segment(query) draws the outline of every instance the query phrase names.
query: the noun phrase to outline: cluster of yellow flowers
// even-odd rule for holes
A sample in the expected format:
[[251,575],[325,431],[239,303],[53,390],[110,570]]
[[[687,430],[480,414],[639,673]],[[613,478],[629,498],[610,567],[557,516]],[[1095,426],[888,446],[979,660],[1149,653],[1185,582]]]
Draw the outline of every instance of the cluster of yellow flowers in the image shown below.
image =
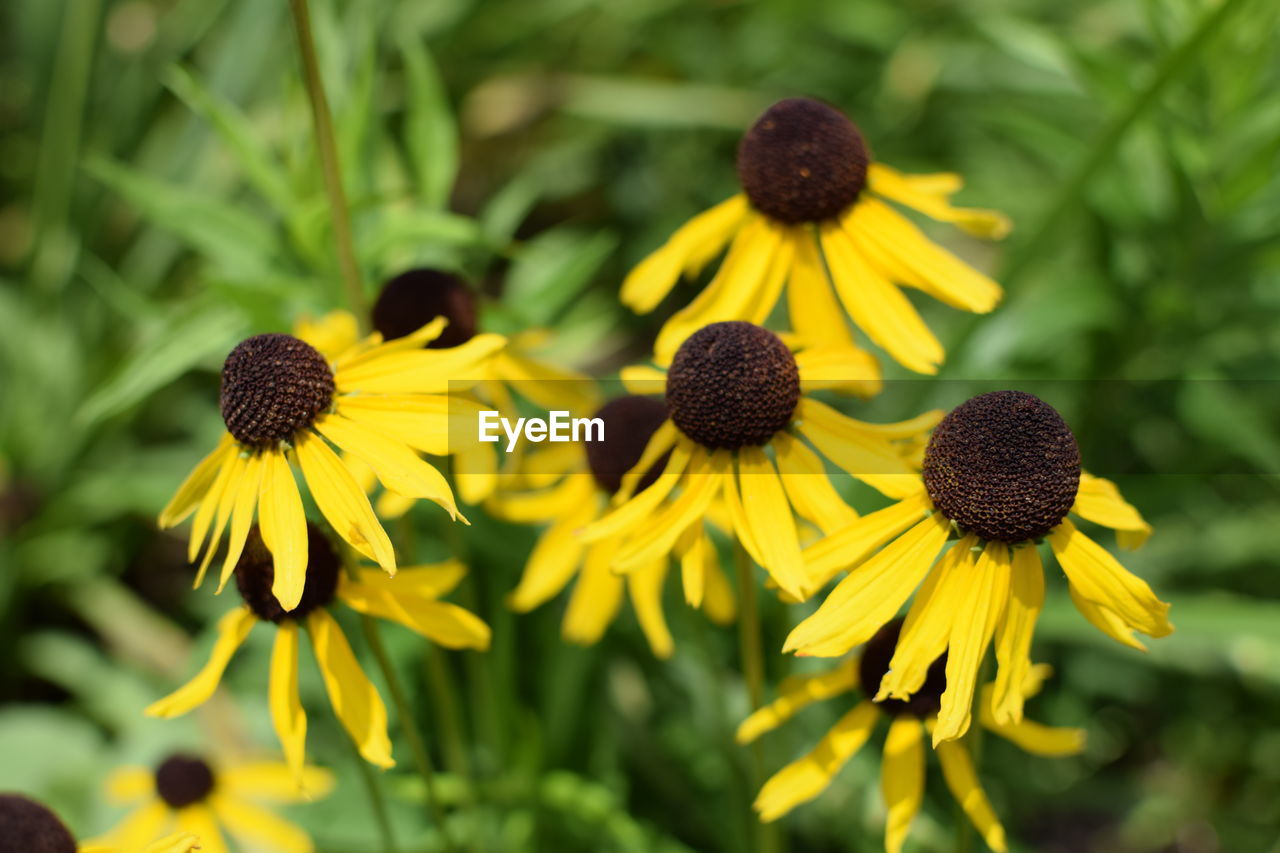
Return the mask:
[[[997,212],[952,206],[956,174],[905,175],[873,160],[857,128],[839,110],[810,99],[789,99],[772,106],[743,137],[737,161],[743,192],[692,219],[626,277],[620,298],[636,312],[652,312],[678,284],[725,254],[706,289],[662,325],[650,364],[622,371],[629,395],[602,403],[586,378],[530,355],[536,336],[509,339],[477,329],[474,295],[460,279],[437,271],[413,271],[388,283],[370,317],[376,331],[361,336],[363,320],[345,312],[300,321],[293,334],[259,334],[240,343],[223,364],[220,404],[227,431],[212,453],[198,464],[159,517],[162,528],[192,518],[189,553],[200,584],[225,540],[217,589],[234,580],[243,602],[220,620],[209,660],[190,681],[146,710],[158,718],[182,715],[210,699],[237,648],[260,622],[275,628],[267,701],[284,763],[216,768],[198,757],[174,756],[155,771],[125,770],[110,782],[113,796],[148,801],[104,841],[132,852],[172,828],[199,837],[205,851],[225,851],[222,831],[287,852],[312,849],[306,835],[247,800],[322,797],[332,779],[306,762],[307,721],[298,692],[300,628],[308,636],[335,712],[365,760],[383,769],[394,764],[386,706],[329,610],[340,603],[364,616],[397,622],[446,648],[486,649],[491,631],[478,616],[443,599],[466,573],[460,561],[402,567],[383,523],[424,498],[465,524],[454,495],[507,521],[547,524],[509,601],[525,612],[547,602],[577,578],[562,626],[567,641],[594,643],[618,614],[625,589],[654,655],[675,653],[660,601],[674,559],[686,602],[719,623],[734,621],[739,605],[716,544],[726,538],[767,575],[767,587],[791,604],[826,595],[789,635],[783,652],[842,659],[831,671],[787,679],[738,728],[738,742],[750,743],[812,703],[857,691],[863,696],[813,749],[764,783],[754,807],[770,822],[818,795],[886,717],[882,779],[886,851],[899,851],[923,799],[927,733],[950,791],[992,850],[1007,845],[962,739],[973,720],[1032,753],[1062,756],[1082,749],[1083,732],[1030,722],[1022,708],[1049,674],[1031,658],[1032,637],[1046,591],[1039,545],[1047,541],[1082,616],[1113,639],[1141,649],[1133,634],[1168,635],[1167,605],[1067,516],[1115,529],[1122,547],[1140,547],[1151,528],[1109,481],[1083,472],[1074,434],[1050,404],[1021,391],[999,391],[895,424],[855,421],[813,395],[822,390],[870,397],[883,390],[879,361],[855,340],[856,331],[908,370],[933,375],[945,359],[943,348],[901,290],[909,286],[961,310],[988,313],[1002,297],[999,285],[926,238],[899,206],[987,239],[1005,235],[1009,223]],[[494,448],[460,437],[483,409],[513,410],[513,393],[545,407],[596,413],[607,440],[524,452],[500,467]],[[891,501],[884,509],[861,516],[842,499],[833,468],[870,486]],[[995,680],[979,684],[988,648],[995,650]],[[297,474],[325,526],[310,522]],[[147,850],[186,850],[177,839]]]

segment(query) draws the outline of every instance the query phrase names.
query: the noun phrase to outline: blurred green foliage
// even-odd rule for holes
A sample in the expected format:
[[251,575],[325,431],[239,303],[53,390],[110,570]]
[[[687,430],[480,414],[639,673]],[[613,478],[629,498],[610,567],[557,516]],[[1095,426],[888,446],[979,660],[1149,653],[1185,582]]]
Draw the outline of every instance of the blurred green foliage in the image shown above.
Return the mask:
[[[447,264],[481,283],[490,329],[555,328],[559,357],[603,376],[643,354],[662,316],[633,318],[615,302],[620,276],[690,215],[733,193],[736,135],[773,98],[800,93],[828,99],[854,116],[881,159],[906,170],[963,172],[965,201],[1009,211],[1018,228],[1004,246],[982,247],[941,228],[932,233],[1007,285],[1007,303],[987,318],[920,304],[950,354],[943,378],[999,385],[1046,380],[1088,452],[1095,448],[1158,533],[1128,564],[1173,602],[1178,632],[1143,657],[1105,642],[1052,593],[1036,649],[1060,675],[1033,709],[1042,719],[1088,726],[1091,746],[1080,758],[1046,762],[991,742],[982,756],[984,779],[1019,849],[1051,851],[1280,851],[1280,615],[1275,532],[1280,510],[1276,377],[1280,374],[1280,55],[1274,50],[1280,6],[1260,0],[760,1],[437,0],[431,3],[317,2],[313,11],[363,273],[375,283],[414,263]],[[10,0],[0,11],[0,649],[0,785],[42,796],[86,836],[111,823],[97,783],[113,765],[153,761],[174,745],[232,750],[272,742],[263,699],[267,648],[251,641],[228,677],[236,703],[172,725],[142,719],[139,708],[175,683],[229,601],[191,593],[180,542],[154,530],[155,512],[219,432],[215,369],[237,338],[342,304],[329,220],[285,3],[239,0]],[[516,619],[502,607],[534,534],[472,516],[470,602],[496,627],[492,653],[439,658],[463,690],[463,753],[475,767],[475,791],[454,774],[442,779],[447,798],[483,804],[455,830],[491,850],[747,850],[747,757],[729,738],[747,705],[732,639],[670,599],[678,656],[655,663],[628,616],[590,651],[559,642],[557,604]],[[783,823],[793,851],[875,850],[878,844],[876,751],[865,751],[827,795]],[[322,808],[295,810],[326,852],[367,850],[372,831],[358,782],[331,720],[314,714],[313,754],[341,774],[340,794]],[[962,384],[914,379],[890,364],[895,392],[857,411],[872,420],[955,403]],[[395,827],[409,850],[436,849],[408,771],[392,773]],[[813,708],[768,742],[770,768],[809,748],[843,708]],[[918,850],[951,850],[954,814],[936,775],[911,845]],[[432,728],[449,712],[428,701],[419,640],[393,631],[389,643]],[[413,514],[422,557],[444,550],[437,517],[423,508]],[[776,648],[799,613],[774,602],[766,609],[766,646]],[[773,655],[771,680],[805,665]],[[682,285],[662,310],[687,302],[697,285]],[[320,690],[304,666],[304,697]]]

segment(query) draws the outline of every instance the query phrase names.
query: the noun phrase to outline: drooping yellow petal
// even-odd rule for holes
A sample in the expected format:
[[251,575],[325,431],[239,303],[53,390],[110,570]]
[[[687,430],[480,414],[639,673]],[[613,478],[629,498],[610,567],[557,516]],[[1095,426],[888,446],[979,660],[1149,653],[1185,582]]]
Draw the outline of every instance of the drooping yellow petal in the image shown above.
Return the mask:
[[886,736],[881,773],[881,787],[886,807],[885,846],[886,853],[900,853],[912,822],[919,811],[923,800],[925,761],[923,742],[923,727],[920,721],[909,715],[902,715],[894,719]]
[[1004,292],[997,283],[929,240],[915,225],[888,206],[875,199],[867,199],[852,210],[846,221],[846,228],[858,248],[886,278],[914,287],[955,308],[978,313],[988,313],[999,303]]
[[795,417],[800,431],[827,459],[850,475],[867,483],[891,498],[902,498],[921,491],[923,487],[920,479],[892,442],[892,437],[872,434],[859,428],[861,423],[812,398],[802,397],[797,407]]
[[291,469],[284,453],[265,453],[259,512],[259,526],[263,541],[272,555],[274,570],[272,592],[285,611],[296,608],[302,597],[308,561],[308,537],[305,513],[301,498]]
[[155,702],[145,709],[145,714],[152,717],[171,718],[184,714],[208,700],[214,692],[231,658],[258,620],[247,607],[239,607],[221,617],[216,626],[217,638],[204,667],[186,684],[166,697]]
[[795,255],[791,274],[787,282],[788,312],[792,328],[803,346],[834,349],[855,347],[853,338],[836,297],[818,249],[817,238],[810,234],[806,234],[796,239]]
[[620,300],[638,314],[649,313],[669,293],[681,274],[695,274],[713,257],[721,251],[749,213],[745,195],[738,194],[694,217],[674,232],[665,244],[646,258],[628,274],[621,288]]
[[430,500],[445,509],[456,520],[458,512],[448,482],[439,471],[416,455],[408,446],[360,423],[337,414],[319,417],[313,425],[319,432],[344,451],[360,459],[373,470],[384,487],[402,496]]
[[448,324],[448,320],[442,316],[438,316],[412,333],[389,341],[384,340],[380,332],[375,332],[355,344],[333,361],[335,373],[384,358],[393,353],[419,350],[439,337]]
[[1047,538],[1072,587],[1083,599],[1106,608],[1121,618],[1127,626],[1153,637],[1162,637],[1172,633],[1173,627],[1168,620],[1169,604],[1158,600],[1146,582],[1129,572],[1107,551],[1076,528],[1069,519],[1064,519]]
[[597,643],[607,627],[615,618],[621,605],[625,580],[610,569],[618,544],[617,539],[606,539],[590,546],[587,550],[581,571],[571,594],[562,624],[562,636],[568,642],[584,645]]
[[789,676],[778,684],[778,697],[772,702],[756,710],[739,725],[735,737],[738,743],[744,745],[749,744],[765,733],[776,729],[808,705],[831,698],[856,689],[858,685],[858,669],[856,660],[848,660],[833,669],[810,675]]
[[1140,651],[1147,651],[1147,646],[1134,635],[1134,629],[1127,625],[1123,619],[1113,611],[1083,598],[1075,587],[1069,585],[1070,596],[1077,610],[1093,625],[1105,634],[1120,643]]
[[453,471],[460,495],[463,501],[470,504],[479,504],[485,501],[494,491],[497,485],[498,462],[496,445],[473,443],[459,449],[456,443],[452,446],[454,463]]
[[210,490],[220,470],[238,452],[233,437],[229,433],[223,435],[216,448],[199,463],[190,473],[161,513],[158,522],[161,529],[168,529],[180,523],[208,498]]
[[501,335],[487,334],[477,335],[458,347],[443,349],[414,349],[397,351],[353,363],[339,365],[335,372],[334,380],[339,394],[441,394],[463,390],[482,375],[479,366],[505,345],[507,341]]
[[177,826],[180,831],[197,836],[200,840],[200,853],[230,853],[217,819],[210,807],[205,802],[179,809],[175,814]]
[[591,473],[575,473],[564,477],[553,488],[527,492],[504,493],[500,492],[492,496],[485,505],[489,512],[505,521],[528,524],[550,521],[561,517],[585,503],[591,503],[597,488]]
[[709,452],[700,447],[695,447],[683,479],[684,487],[680,495],[653,515],[650,521],[628,538],[617,555],[614,566],[616,570],[626,572],[664,558],[669,554],[684,531],[701,522],[711,502],[719,493],[730,464],[729,452],[725,450]]
[[830,533],[845,527],[858,519],[858,514],[841,499],[828,477],[823,461],[802,442],[785,432],[780,432],[772,440],[781,480],[791,504],[799,515],[814,524],[824,533]]
[[437,456],[445,456],[451,454],[451,444],[458,442],[476,442],[479,413],[492,407],[466,396],[445,394],[388,394],[384,395],[355,395],[338,398],[336,408],[337,413],[421,452]]
[[108,798],[115,804],[130,805],[155,793],[155,781],[154,772],[146,768],[138,767],[124,767],[115,770],[108,777],[104,785]]
[[[183,832],[172,834],[150,844],[144,849],[142,853],[192,853],[201,849],[200,838],[195,834]],[[91,853],[95,848],[80,847],[80,853]]]
[[619,371],[619,377],[627,393],[645,396],[664,394],[667,375],[664,370],[645,365],[633,365],[624,367]]
[[130,853],[147,845],[163,832],[171,820],[171,812],[167,805],[157,797],[129,814],[110,832],[90,842],[91,848],[101,846],[112,853],[116,853],[122,848]]
[[688,443],[672,420],[666,419],[655,431],[646,444],[640,458],[634,466],[622,476],[620,488],[612,500],[616,504],[628,501],[633,495],[641,480],[664,459],[678,443]]
[[387,711],[378,691],[363,672],[339,626],[327,610],[321,608],[311,612],[305,620],[325,686],[335,713],[366,761],[380,767],[387,768],[394,766],[387,729]]
[[1058,757],[1077,754],[1083,750],[1086,739],[1086,732],[1080,728],[1051,727],[1026,719],[1015,722],[1000,723],[995,716],[993,684],[983,686],[979,699],[979,721],[981,725],[1032,754],[1048,757]]
[[950,529],[949,524],[937,513],[922,520],[904,534],[855,569],[835,587],[817,611],[799,624],[787,638],[783,651],[824,657],[840,655],[867,641],[894,616],[925,576],[947,539]]
[[998,667],[994,686],[994,716],[1002,725],[1021,722],[1023,715],[1024,696],[1022,687],[1032,666],[1030,654],[1035,625],[1044,602],[1044,577],[1038,549],[1033,545],[1013,549],[1010,590],[1003,617],[998,622],[996,636],[996,656]]
[[222,769],[219,774],[219,786],[229,794],[238,797],[280,803],[294,803],[307,802],[327,796],[334,790],[336,780],[332,772],[321,767],[308,766],[303,769],[301,787],[294,771],[282,762],[269,761],[238,764]]
[[264,809],[232,797],[214,792],[210,804],[217,817],[237,841],[258,846],[273,853],[312,853],[314,846],[309,836],[302,829]]
[[771,822],[783,816],[797,806],[813,799],[826,789],[840,769],[867,741],[881,713],[874,704],[864,701],[843,716],[832,728],[812,752],[783,768],[764,784],[753,805],[762,822]]
[[830,390],[853,393],[863,398],[869,398],[879,393],[883,387],[879,363],[873,355],[858,347],[851,345],[806,348],[795,355],[799,370],[802,391]]
[[763,565],[764,559],[763,553],[756,541],[750,523],[747,519],[742,503],[737,476],[728,475],[724,479],[723,487],[724,507],[730,527],[729,531],[757,565]]
[[594,501],[583,501],[554,523],[539,539],[529,557],[518,585],[508,599],[508,606],[518,612],[527,612],[539,606],[559,593],[570,580],[581,562],[585,545],[577,533],[596,516],[597,509]]
[[829,223],[820,226],[821,244],[841,302],[852,319],[867,336],[904,366],[919,373],[935,374],[944,357],[944,350],[905,295],[867,261],[841,224]]
[[298,692],[299,640],[297,623],[291,620],[285,620],[278,624],[270,666],[269,689],[269,707],[272,721],[286,761],[293,773],[299,788],[304,783],[305,751],[307,720]]
[[293,335],[311,345],[331,362],[335,361],[359,342],[358,321],[354,314],[345,310],[334,310],[318,318],[304,316],[295,323]]
[[935,750],[939,758],[947,785],[952,794],[988,846],[997,853],[1005,853],[1007,846],[1005,832],[994,812],[980,784],[969,753],[963,742],[953,741],[937,743],[935,738]]
[[674,642],[664,616],[662,605],[663,587],[667,571],[667,560],[664,558],[652,561],[633,570],[626,577],[628,593],[642,631],[655,657],[662,659],[670,658],[674,650]]
[[639,494],[629,498],[602,518],[586,526],[580,535],[583,542],[593,542],[629,531],[648,520],[681,479],[693,456],[696,445],[688,441],[679,441],[671,448],[671,454],[663,471],[649,487]]
[[388,536],[376,517],[365,493],[339,458],[320,437],[310,433],[300,435],[295,447],[296,455],[309,489],[316,504],[334,530],[358,552],[373,560],[389,572],[394,573],[396,566],[395,555]]
[[[234,456],[218,475],[211,493],[217,492],[216,514],[208,531],[209,536],[204,555],[201,559],[193,586],[197,588],[202,584],[207,571],[220,544],[227,522],[231,516],[235,502],[241,491],[241,485],[250,454],[241,450]],[[202,540],[204,535],[203,527],[208,524],[208,517],[204,514],[205,506],[202,505],[196,516],[189,550],[196,545],[196,533],[198,529]]]
[[809,585],[793,516],[785,491],[771,462],[760,447],[744,447],[738,451],[737,481],[739,495],[747,524],[751,526],[751,536],[765,561],[760,564],[786,594],[803,601],[814,591]]
[[840,571],[856,566],[882,546],[917,523],[925,516],[931,505],[925,492],[921,490],[915,494],[879,510],[856,519],[844,527],[829,534],[804,550],[803,554],[811,583],[819,587],[824,585]]
[[706,533],[704,524],[699,523],[691,526],[682,533],[675,546],[675,554],[680,559],[682,589],[686,603],[691,607],[700,608],[706,588],[706,573],[718,558],[714,547]]
[[704,590],[702,598],[702,610],[713,623],[723,626],[733,623],[737,617],[737,605],[734,592],[709,540],[707,541],[708,561],[704,576]]
[[[970,533],[957,541],[939,560],[917,592],[903,625],[886,673],[875,695],[877,702],[886,698],[906,699],[920,689],[926,681],[929,668],[946,650],[953,620],[961,605],[974,569],[971,549],[978,539]],[[868,685],[868,692],[877,689],[877,685]]]
[[1104,478],[1092,476],[1086,472],[1081,472],[1079,489],[1072,511],[1085,519],[1130,535],[1118,537],[1121,547],[1133,549],[1141,546],[1151,534],[1152,529],[1135,507],[1123,499],[1115,483]]
[[941,706],[933,732],[933,745],[960,737],[969,729],[972,717],[971,713],[981,662],[991,641],[996,624],[1009,596],[1011,561],[1008,545],[993,541],[986,544],[958,601],[959,606],[951,623],[946,670],[946,687],[941,698]]
[[254,518],[262,483],[265,456],[279,454],[279,450],[271,449],[252,454],[246,459],[240,477],[232,510],[227,552],[225,556],[217,592],[221,592],[230,578],[240,558]]
[[376,569],[363,567],[356,572],[359,584],[389,595],[400,595],[407,594],[429,598],[439,598],[451,592],[465,576],[468,568],[461,561],[451,558],[440,562],[401,567],[394,578]]
[[987,239],[1001,239],[1009,233],[1012,225],[1003,213],[989,209],[954,207],[948,202],[948,196],[963,187],[959,176],[951,173],[920,175],[906,175],[880,163],[872,163],[868,169],[868,184],[872,192],[914,209],[938,221],[954,224],[971,235]]
[[484,650],[489,647],[491,632],[486,623],[469,611],[457,605],[407,593],[394,593],[385,588],[381,589],[344,581],[339,586],[339,597],[351,608],[363,614],[397,622],[446,648],[455,649],[463,648]]

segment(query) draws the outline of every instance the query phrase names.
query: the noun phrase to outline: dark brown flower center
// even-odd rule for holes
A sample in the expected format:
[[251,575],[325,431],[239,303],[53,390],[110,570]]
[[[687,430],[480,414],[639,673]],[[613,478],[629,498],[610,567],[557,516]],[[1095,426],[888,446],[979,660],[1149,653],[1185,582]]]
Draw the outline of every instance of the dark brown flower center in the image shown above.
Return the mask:
[[246,604],[262,620],[278,623],[286,619],[300,620],[315,609],[329,605],[335,597],[341,564],[332,544],[320,529],[308,522],[308,558],[303,593],[297,607],[287,611],[280,605],[272,590],[274,578],[274,561],[262,538],[259,527],[255,525],[248,535],[244,549],[234,571],[236,586]]
[[220,401],[221,412],[228,430],[238,440],[249,445],[264,446],[289,439],[300,430],[309,426],[331,403],[335,389],[333,374],[325,359],[314,347],[292,336],[283,334],[262,334],[246,339],[231,352],[223,365]]
[[45,807],[21,795],[4,793],[0,795],[0,853],[76,853],[77,845],[72,835],[55,814]]
[[1080,474],[1080,455],[1073,433],[1054,408],[1033,395],[1016,391],[1001,391],[979,395],[956,408],[939,423],[929,441],[923,463],[923,479],[936,509],[961,528],[987,540],[1016,543],[1045,536],[1064,519],[1076,499]]
[[175,809],[180,809],[205,800],[212,791],[215,785],[214,775],[209,765],[199,757],[183,754],[175,754],[168,758],[158,766],[155,772],[156,791],[166,804]]
[[737,164],[740,183],[753,206],[770,218],[789,224],[817,222],[834,218],[855,202],[866,184],[870,155],[858,128],[834,107],[809,98],[792,98],[780,101],[768,109],[743,137],[739,147]]
[[799,374],[794,355],[774,333],[748,322],[731,321],[710,324],[691,335],[679,348],[668,371],[666,387],[666,408],[677,427],[689,438],[707,448],[728,449],[762,445],[789,423],[800,397]]
[[[619,490],[623,476],[639,461],[650,438],[667,418],[666,407],[660,400],[633,395],[611,399],[595,413],[604,423],[604,441],[585,442],[588,464],[599,487],[612,494]],[[665,455],[648,470],[637,485],[636,494],[649,487],[661,472],[666,460]]]
[[372,310],[372,323],[386,341],[406,337],[441,315],[449,321],[439,337],[427,344],[427,348],[446,348],[458,346],[473,338],[477,330],[476,299],[470,287],[457,276],[443,271],[422,268],[410,270],[394,277],[386,283]]
[[[879,690],[881,681],[888,671],[903,624],[903,619],[897,618],[883,626],[865,646],[859,661],[859,678],[865,695],[869,698],[874,697]],[[940,708],[941,696],[946,687],[945,669],[947,657],[945,653],[930,665],[923,685],[907,700],[887,698],[876,703],[879,708],[887,714],[896,716],[905,712],[923,719],[937,713]]]

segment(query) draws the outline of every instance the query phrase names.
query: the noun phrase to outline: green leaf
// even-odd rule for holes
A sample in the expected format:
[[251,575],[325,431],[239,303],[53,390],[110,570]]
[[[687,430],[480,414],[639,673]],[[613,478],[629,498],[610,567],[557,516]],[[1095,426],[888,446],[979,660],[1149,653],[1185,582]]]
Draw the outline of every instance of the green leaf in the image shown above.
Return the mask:
[[447,206],[458,169],[458,130],[437,68],[424,47],[405,36],[400,40],[400,51],[404,59],[408,98],[405,131],[408,157],[416,177],[422,204],[441,209]]
[[509,305],[518,306],[528,321],[536,325],[546,325],[587,288],[605,260],[612,254],[617,245],[617,237],[608,232],[584,233],[575,229],[562,228],[549,231],[528,242],[522,249],[507,278],[506,300]]

